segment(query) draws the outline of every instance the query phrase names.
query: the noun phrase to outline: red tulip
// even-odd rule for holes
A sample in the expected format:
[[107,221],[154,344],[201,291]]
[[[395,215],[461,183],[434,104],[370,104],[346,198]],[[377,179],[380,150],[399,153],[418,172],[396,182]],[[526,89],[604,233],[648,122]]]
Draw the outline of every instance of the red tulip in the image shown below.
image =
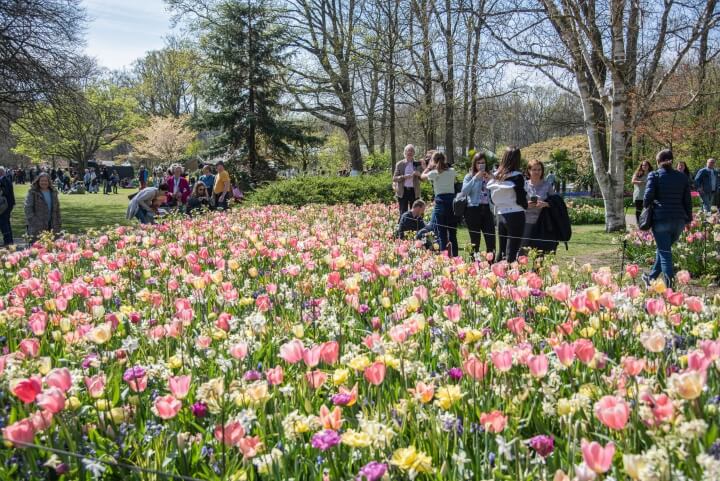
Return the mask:
[[11,389],[11,392],[17,397],[25,403],[29,403],[33,402],[38,394],[42,391],[42,387],[40,377],[34,376],[30,378],[21,380],[14,385]]

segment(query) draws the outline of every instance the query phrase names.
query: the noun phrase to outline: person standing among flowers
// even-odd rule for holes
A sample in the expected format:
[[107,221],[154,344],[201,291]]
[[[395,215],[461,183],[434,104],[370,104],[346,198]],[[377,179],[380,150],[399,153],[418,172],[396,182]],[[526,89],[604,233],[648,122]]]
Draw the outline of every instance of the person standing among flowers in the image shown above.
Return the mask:
[[[554,185],[544,178],[545,169],[543,162],[536,160],[530,160],[528,164],[526,172],[528,177],[524,184],[528,199],[528,208],[525,213],[525,223],[522,246],[527,247],[535,247],[540,249],[531,239],[536,236],[533,235],[542,209],[549,207],[549,205],[546,201],[548,197],[555,194]],[[534,240],[550,240],[542,238]]]
[[216,169],[217,173],[215,177],[215,181],[213,191],[215,203],[215,208],[228,209],[228,202],[231,195],[231,180],[229,174],[225,168],[224,163],[221,161],[216,164]]
[[0,232],[3,238],[3,246],[11,246],[14,242],[11,224],[11,214],[16,202],[14,193],[13,180],[8,172],[4,167],[0,167]]
[[672,168],[673,155],[671,150],[667,149],[659,152],[656,158],[659,169],[649,175],[643,203],[646,208],[652,206],[653,212],[651,229],[656,242],[656,257],[655,262],[650,272],[642,275],[643,280],[647,286],[662,274],[666,285],[671,288],[674,275],[671,249],[682,233],[686,225],[692,221],[692,207],[690,189],[686,175]]
[[414,161],[415,149],[412,144],[408,144],[404,149],[404,159],[396,163],[393,179],[394,190],[398,201],[399,209],[401,216],[408,211],[415,200],[420,198],[420,173],[423,168],[422,163]]
[[631,180],[633,187],[633,200],[635,207],[635,215],[637,224],[639,224],[640,215],[643,208],[643,202],[648,176],[652,169],[651,164],[645,159],[638,167],[634,173]]
[[464,178],[461,192],[468,196],[468,205],[464,215],[465,220],[469,233],[474,254],[480,251],[481,233],[485,240],[487,253],[495,253],[495,226],[494,217],[490,205],[490,194],[486,187],[489,179],[486,156],[484,152],[478,152],[473,157],[469,173]]
[[26,196],[24,207],[27,231],[31,244],[44,232],[49,231],[59,235],[61,227],[61,217],[58,193],[56,189],[53,185],[49,174],[44,172],[37,176]]
[[512,146],[505,150],[500,165],[489,181],[487,187],[491,194],[491,200],[495,207],[498,218],[498,231],[500,238],[500,256],[508,262],[512,263],[516,260],[520,248],[525,225],[525,211],[528,207],[527,196],[525,189],[525,178],[520,170],[521,164],[521,152],[519,148]]
[[453,203],[455,196],[455,182],[456,174],[454,169],[448,165],[444,153],[436,152],[425,170],[421,175],[422,180],[428,180],[433,184],[434,198],[434,206],[430,224],[438,239],[441,251],[446,251],[450,245],[449,255],[453,257],[458,255],[457,222],[453,210]]
[[706,165],[707,166],[697,171],[695,178],[695,183],[701,196],[703,210],[710,213],[713,202],[714,196],[720,187],[720,183],[717,172],[715,169],[716,162],[714,158],[708,158]]

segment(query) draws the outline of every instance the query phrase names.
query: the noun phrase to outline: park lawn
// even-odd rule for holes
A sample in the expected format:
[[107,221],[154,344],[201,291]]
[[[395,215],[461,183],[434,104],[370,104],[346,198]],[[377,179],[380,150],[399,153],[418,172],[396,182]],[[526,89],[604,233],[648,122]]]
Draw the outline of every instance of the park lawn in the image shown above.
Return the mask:
[[[85,233],[91,229],[97,229],[118,224],[129,224],[125,217],[128,204],[128,195],[136,191],[136,189],[118,189],[118,194],[82,194],[73,195],[59,193],[59,199],[61,210],[62,229],[71,233]],[[15,195],[17,204],[12,213],[12,223],[14,236],[19,240],[25,233],[24,203],[30,184],[15,185]]]

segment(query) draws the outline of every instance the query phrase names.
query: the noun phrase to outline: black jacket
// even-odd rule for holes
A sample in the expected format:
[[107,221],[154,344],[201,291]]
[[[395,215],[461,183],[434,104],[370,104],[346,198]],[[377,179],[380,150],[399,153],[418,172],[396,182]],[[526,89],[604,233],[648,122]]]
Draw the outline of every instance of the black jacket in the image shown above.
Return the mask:
[[566,242],[570,240],[571,236],[571,226],[569,217],[566,206],[563,199],[558,195],[551,195],[545,201],[550,205],[541,211],[534,229],[531,235],[532,239],[543,239],[529,242],[530,246],[543,251],[555,251],[559,242]]
[[686,175],[670,167],[657,169],[649,175],[644,197],[644,208],[653,203],[653,222],[659,222],[679,220],[689,223],[692,219],[692,205],[689,184]]
[[416,232],[426,227],[422,217],[414,217],[411,211],[406,211],[401,217],[396,234],[397,238],[405,238],[405,233],[409,231]]
[[6,199],[8,203],[8,210],[12,209],[15,206],[16,202],[14,194],[14,190],[12,182],[9,175],[5,174],[0,180],[0,189],[2,192],[2,194]]

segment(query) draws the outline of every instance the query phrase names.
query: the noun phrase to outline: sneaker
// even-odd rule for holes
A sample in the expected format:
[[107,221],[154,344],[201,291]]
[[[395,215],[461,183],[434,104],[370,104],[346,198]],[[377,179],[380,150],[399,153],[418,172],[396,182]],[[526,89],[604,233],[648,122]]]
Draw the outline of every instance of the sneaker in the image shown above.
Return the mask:
[[641,278],[646,288],[649,288],[651,284],[652,280],[649,275],[650,274],[644,273],[641,276]]

